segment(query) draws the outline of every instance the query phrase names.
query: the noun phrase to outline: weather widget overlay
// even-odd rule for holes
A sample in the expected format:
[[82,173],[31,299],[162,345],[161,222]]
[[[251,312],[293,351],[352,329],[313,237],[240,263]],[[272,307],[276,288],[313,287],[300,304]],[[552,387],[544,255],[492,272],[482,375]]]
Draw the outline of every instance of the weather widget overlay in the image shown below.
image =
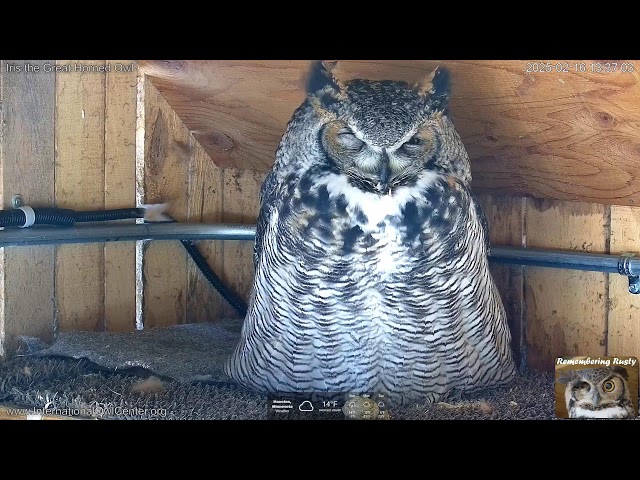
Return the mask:
[[268,401],[268,419],[291,420],[295,419],[312,420],[380,420],[389,418],[385,394],[363,393],[328,393],[295,394],[270,395]]

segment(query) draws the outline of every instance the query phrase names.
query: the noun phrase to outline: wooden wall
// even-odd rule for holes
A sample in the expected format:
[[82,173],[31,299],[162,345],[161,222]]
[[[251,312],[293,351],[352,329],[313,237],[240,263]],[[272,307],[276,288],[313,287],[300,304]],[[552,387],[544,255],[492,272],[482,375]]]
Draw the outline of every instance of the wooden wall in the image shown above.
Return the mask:
[[[12,194],[21,193],[28,204],[100,209],[134,205],[137,194],[145,203],[170,202],[172,216],[181,221],[254,223],[258,208],[258,192],[286,120],[301,98],[301,65],[295,62],[166,62],[162,65],[140,62],[151,77],[142,80],[140,72],[115,72],[115,64],[130,65],[131,61],[30,61],[30,65],[112,65],[109,73],[31,73],[8,71],[8,64],[24,65],[25,61],[0,63],[2,202],[9,209]],[[635,173],[640,165],[640,83],[638,73],[601,76],[582,74],[526,74],[513,62],[452,62],[451,69],[460,91],[452,101],[455,121],[473,159],[475,184],[489,219],[493,244],[619,253],[640,250],[640,207],[632,206],[640,197],[640,181]],[[0,329],[7,351],[14,349],[16,334],[36,335],[50,341],[56,330],[75,329],[127,331],[136,327],[136,304],[146,327],[211,320],[234,313],[211,288],[177,242],[151,242],[143,246],[141,278],[136,279],[136,248],[132,243],[19,248],[7,248],[0,252]],[[493,265],[493,271],[509,313],[511,327],[523,364],[547,370],[558,355],[640,355],[640,297],[628,294],[626,277],[589,272]],[[227,284],[247,298],[252,278],[251,242],[199,242],[211,264]],[[392,71],[409,80],[438,62],[368,62],[343,62],[338,71],[378,78]]]
[[[144,83],[144,122],[146,126],[144,156],[144,203],[170,202],[170,215],[178,221],[201,222],[255,223],[259,208],[259,189],[265,174],[231,168],[224,169],[216,166],[151,82]],[[218,319],[223,316],[236,316],[235,312],[209,284],[179,242],[149,242],[144,250],[143,265],[144,279],[143,322],[146,327],[159,326]],[[220,242],[199,242],[200,247],[214,270],[228,286],[243,297],[248,298],[253,273],[252,242],[224,241]]]
[[[27,205],[98,209],[136,206],[136,179],[144,203],[170,202],[170,213],[178,220],[210,222],[224,221],[253,223],[257,215],[258,190],[265,174],[217,167],[151,83],[139,86],[142,81],[136,62],[129,60],[59,60],[37,61],[21,60],[0,62],[0,145],[2,172],[0,191],[3,208],[11,208],[11,197],[19,192]],[[132,241],[119,243],[9,248],[0,249],[0,357],[16,349],[18,335],[36,336],[50,342],[58,330],[133,331],[136,327],[136,246]],[[142,263],[142,322],[148,327],[217,319],[235,314],[205,280],[178,242],[144,244]],[[239,293],[247,297],[253,273],[250,242],[202,242],[201,247],[218,274]],[[137,121],[145,133],[143,145],[136,148]],[[92,70],[109,68],[110,72],[74,71],[77,64]],[[145,166],[136,177],[136,165]]]

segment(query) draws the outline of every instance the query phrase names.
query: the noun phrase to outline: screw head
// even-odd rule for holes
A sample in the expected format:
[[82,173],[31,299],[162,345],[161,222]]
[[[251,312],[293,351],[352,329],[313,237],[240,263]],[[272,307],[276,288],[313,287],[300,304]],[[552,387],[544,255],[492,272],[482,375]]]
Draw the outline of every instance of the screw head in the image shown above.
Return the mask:
[[15,208],[20,208],[22,205],[23,207],[23,200],[21,196],[22,195],[17,194],[12,197],[12,207]]
[[633,277],[629,277],[629,292],[633,294],[639,294],[640,292],[640,277],[634,276]]

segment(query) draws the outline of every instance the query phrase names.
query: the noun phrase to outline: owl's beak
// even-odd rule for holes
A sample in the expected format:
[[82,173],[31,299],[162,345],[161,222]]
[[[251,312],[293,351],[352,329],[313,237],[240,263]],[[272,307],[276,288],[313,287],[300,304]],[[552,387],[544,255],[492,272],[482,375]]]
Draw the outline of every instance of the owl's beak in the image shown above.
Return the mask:
[[592,404],[594,405],[598,405],[600,400],[599,395],[597,389],[593,388],[594,392],[592,398]]
[[383,148],[381,161],[379,169],[379,179],[380,181],[377,188],[380,192],[387,192],[389,186],[389,182],[391,178],[390,160],[385,147]]

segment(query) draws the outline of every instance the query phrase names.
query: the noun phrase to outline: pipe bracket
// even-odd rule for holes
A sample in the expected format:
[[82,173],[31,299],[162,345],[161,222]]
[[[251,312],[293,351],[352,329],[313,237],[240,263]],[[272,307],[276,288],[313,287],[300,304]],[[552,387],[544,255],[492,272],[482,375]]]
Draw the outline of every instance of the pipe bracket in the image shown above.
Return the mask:
[[639,272],[632,272],[630,266],[630,260],[637,255],[634,253],[624,253],[620,255],[618,262],[618,272],[622,275],[627,275],[629,282],[629,292],[633,294],[640,294],[640,277],[637,273]]

